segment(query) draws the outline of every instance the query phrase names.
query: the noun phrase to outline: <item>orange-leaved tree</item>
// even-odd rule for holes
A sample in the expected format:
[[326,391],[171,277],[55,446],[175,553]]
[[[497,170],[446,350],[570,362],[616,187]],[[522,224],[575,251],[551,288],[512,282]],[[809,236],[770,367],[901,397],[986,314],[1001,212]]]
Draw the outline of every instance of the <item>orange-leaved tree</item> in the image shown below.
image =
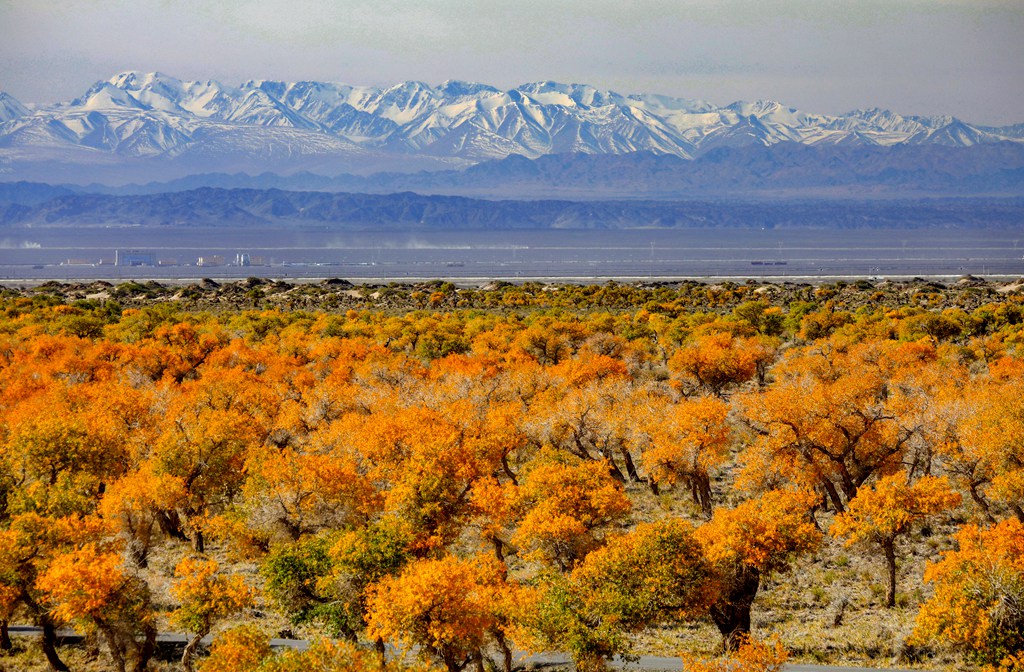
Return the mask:
[[570,570],[589,552],[599,545],[606,527],[630,511],[631,504],[619,482],[610,476],[605,464],[551,451],[543,451],[531,464],[519,487],[520,502],[525,512],[512,542],[525,549],[528,556],[554,566],[564,572]]
[[352,434],[360,440],[359,449],[374,467],[369,474],[383,492],[385,510],[403,516],[412,523],[417,537],[416,544],[423,553],[443,547],[457,538],[472,515],[471,497],[474,483],[500,469],[502,446],[489,442],[472,428],[461,423],[464,409],[461,404],[447,406],[444,412],[421,406],[406,407],[392,398],[385,407],[351,424]]
[[458,672],[474,661],[481,662],[482,651],[496,627],[500,627],[500,611],[508,589],[500,563],[491,556],[481,555],[466,559],[446,554],[439,558],[412,561],[398,576],[388,576],[369,588],[367,621],[369,636],[402,644],[406,648],[416,646],[442,663],[449,672]]
[[184,382],[169,399],[154,450],[156,473],[165,473],[181,480],[186,494],[181,500],[180,508],[192,530],[196,550],[202,553],[204,545],[202,519],[212,507],[225,504],[235,497],[243,484],[245,475],[243,469],[248,451],[263,443],[267,435],[268,415],[273,404],[272,395],[255,375],[235,370],[210,370],[201,378]]
[[312,642],[309,648],[301,651],[294,649],[276,653],[270,648],[267,636],[252,626],[239,626],[214,637],[209,657],[200,664],[199,672],[307,672],[312,669],[321,672],[438,672],[438,668],[425,664],[408,664],[403,661],[382,661],[372,653],[354,643],[324,639]]
[[218,572],[218,564],[213,560],[185,558],[175,568],[176,579],[171,588],[171,595],[179,601],[179,606],[170,616],[171,622],[192,634],[183,652],[182,664],[187,672],[193,672],[193,657],[201,639],[209,634],[218,621],[240,612],[251,605],[254,594],[240,575],[226,576]]
[[1008,519],[992,527],[966,526],[957,535],[958,549],[944,552],[940,561],[927,565],[924,580],[934,585],[935,593],[921,608],[917,618],[913,640],[924,643],[942,641],[953,645],[986,663],[996,665],[1024,654],[1024,525],[1015,519]]
[[817,547],[822,535],[809,514],[816,501],[814,493],[805,490],[787,489],[767,492],[759,498],[747,501],[732,509],[717,508],[712,520],[698,528],[696,533],[714,570],[719,585],[717,598],[709,611],[722,636],[725,649],[736,649],[740,637],[750,633],[750,612],[763,576],[772,572],[785,571],[794,558]]
[[[874,475],[896,472],[920,427],[918,407],[924,401],[911,384],[915,364],[903,352],[916,344],[893,344],[828,342],[790,351],[774,371],[776,381],[766,391],[746,395],[743,400],[745,415],[757,438],[741,457],[740,485],[755,490],[787,483],[806,484],[822,489],[837,511],[842,512],[861,486]],[[893,372],[890,361],[901,362],[902,370]],[[895,373],[902,377],[899,385],[891,384]]]
[[256,672],[273,653],[267,635],[255,625],[245,624],[226,630],[213,638],[210,649],[210,655],[199,664],[199,672]]
[[32,513],[20,513],[8,519],[0,530],[0,590],[7,608],[21,604],[42,631],[42,648],[52,671],[67,671],[56,650],[56,627],[61,624],[60,614],[53,611],[47,594],[39,583],[39,579],[56,559],[82,546],[99,540],[105,531],[103,522],[96,518],[75,516],[52,518]]
[[859,543],[877,544],[882,550],[886,563],[888,580],[886,600],[886,606],[895,607],[896,581],[896,555],[895,548],[897,539],[909,533],[915,523],[960,505],[961,496],[951,488],[946,477],[925,476],[909,484],[905,475],[899,473],[881,478],[873,487],[861,488],[857,495],[850,503],[846,511],[836,517],[830,530],[833,535],[846,538],[848,545]]
[[146,462],[108,486],[102,496],[99,507],[99,513],[113,530],[125,543],[129,557],[140,567],[146,567],[155,529],[166,515],[177,508],[186,495],[183,482],[178,478],[166,473],[155,473],[151,462]]
[[687,397],[700,392],[720,397],[728,390],[756,377],[763,379],[766,369],[775,356],[775,340],[761,337],[738,338],[727,332],[715,332],[696,336],[693,341],[683,346],[668,362],[670,369],[680,375],[676,385]]
[[1020,401],[1024,393],[1024,378],[1021,374],[1021,366],[1012,364],[1016,360],[1004,360],[991,367],[993,379],[982,398],[982,403],[976,414],[972,416],[964,431],[965,436],[986,459],[993,473],[991,485],[989,491],[993,498],[1007,507],[1020,521],[1024,523],[1024,405]]
[[246,480],[242,490],[246,519],[259,535],[270,537],[278,536],[294,541],[304,535],[327,529],[339,528],[348,523],[361,521],[367,508],[372,506],[376,494],[367,478],[361,473],[359,461],[349,452],[333,446],[314,443],[306,451],[288,447],[280,448],[267,446],[250,451],[245,465]]
[[[604,460],[613,475],[621,481],[639,479],[629,447],[630,424],[623,421],[629,416],[625,409],[633,403],[636,390],[629,379],[626,367],[620,361],[604,356],[593,356],[579,360],[570,360],[550,370],[552,385],[536,398],[530,410],[528,424],[535,442],[539,445],[547,444],[586,460]],[[625,470],[619,466],[620,456]]]
[[694,501],[708,518],[712,515],[714,505],[711,486],[711,472],[725,461],[733,434],[727,420],[729,408],[719,397],[706,396],[669,405],[667,408],[661,406],[651,409],[644,427],[650,440],[643,453],[643,462],[654,484],[671,486],[679,482],[689,489]]
[[628,534],[612,537],[605,546],[590,553],[570,575],[543,574],[524,602],[516,620],[524,640],[531,648],[565,650],[571,654],[578,670],[604,670],[606,659],[614,655],[628,655],[633,651],[629,636],[649,627],[694,620],[705,614],[715,596],[715,585],[712,574],[690,524],[679,518],[640,525]]
[[125,570],[119,553],[101,549],[95,544],[89,543],[78,549],[57,556],[37,579],[36,584],[58,621],[78,624],[88,631],[98,631],[106,642],[114,668],[120,672],[130,668],[135,672],[143,672],[155,650],[157,632],[151,607],[149,589],[144,580]]
[[683,669],[689,672],[781,672],[790,656],[780,641],[761,642],[746,636],[742,636],[736,650],[730,654],[711,660],[707,660],[691,654],[683,654]]

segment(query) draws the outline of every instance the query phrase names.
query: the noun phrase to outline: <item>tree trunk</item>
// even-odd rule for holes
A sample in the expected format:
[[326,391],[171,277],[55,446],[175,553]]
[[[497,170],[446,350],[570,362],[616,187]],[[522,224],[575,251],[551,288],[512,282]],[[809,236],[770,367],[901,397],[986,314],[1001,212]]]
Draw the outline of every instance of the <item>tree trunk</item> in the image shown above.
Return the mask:
[[378,656],[380,666],[382,670],[386,669],[386,649],[384,640],[378,636],[373,644]]
[[42,628],[42,638],[41,643],[42,649],[52,672],[70,672],[69,668],[63,663],[59,657],[56,650],[56,629],[53,623],[48,616],[42,615],[39,621]]
[[133,668],[133,672],[146,672],[149,662],[156,650],[157,628],[151,623],[147,623],[144,627],[143,640],[138,649],[138,655],[135,664]]
[[753,601],[759,589],[760,575],[757,569],[743,567],[738,569],[735,577],[727,592],[710,608],[710,614],[723,638],[723,650],[733,651],[738,648],[741,636],[749,634],[751,618],[750,614]]
[[101,634],[98,630],[91,633],[86,634],[83,641],[83,645],[88,660],[93,661],[97,660],[100,657],[102,645],[101,638]]
[[625,476],[621,471],[614,459],[610,451],[601,451],[608,464],[610,475],[621,483],[625,484],[627,480]]
[[997,522],[995,517],[992,515],[989,504],[979,492],[977,488],[980,483],[972,482],[968,484],[969,493],[972,499],[981,509],[986,518],[987,522],[993,525]]
[[502,540],[495,535],[490,538],[492,543],[496,559],[503,565],[505,564],[505,557],[503,551],[503,544]]
[[503,632],[495,628],[494,635],[503,655],[504,672],[512,672],[513,668],[513,654],[511,648],[508,644]]
[[187,672],[194,672],[192,661],[201,640],[204,635],[201,633],[196,633],[188,642],[184,650],[181,661],[183,669]]
[[896,562],[894,544],[894,540],[889,539],[882,542],[883,549],[887,567],[888,583],[886,601],[886,606],[890,608],[895,607],[896,575]]
[[833,483],[827,479],[825,479],[822,484],[837,513],[845,513],[845,508],[842,499]]
[[129,558],[135,566],[143,569],[148,567],[148,557],[149,547],[148,540],[144,541],[134,537],[127,541],[127,551]]
[[163,533],[172,538],[182,541],[186,541],[187,537],[181,529],[181,524],[180,517],[177,512],[173,511],[158,511],[156,515],[157,521],[160,528]]
[[507,477],[509,478],[513,485],[518,486],[519,484],[515,474],[510,467],[508,463],[508,455],[502,455],[501,462],[502,468]]
[[100,623],[99,628],[102,633],[107,645],[115,669],[119,672],[126,672],[125,660],[123,646],[113,629],[107,625]]
[[633,483],[638,483],[642,482],[631,456],[629,450],[622,446],[621,450],[628,475]]
[[9,635],[9,624],[7,620],[2,620],[0,623],[0,650],[7,651],[11,650],[13,645]]
[[461,672],[466,666],[470,662],[470,658],[463,658],[457,655],[447,647],[442,647],[439,652],[439,656],[444,664],[447,672]]
[[483,656],[480,650],[477,650],[473,655],[473,661],[476,672],[485,672],[483,660]]
[[195,537],[194,541],[195,551],[201,554],[205,553],[205,540],[202,531],[197,529],[195,533]]
[[706,520],[710,520],[713,515],[713,499],[709,475],[705,472],[697,472],[691,478],[691,493],[695,501],[700,507]]

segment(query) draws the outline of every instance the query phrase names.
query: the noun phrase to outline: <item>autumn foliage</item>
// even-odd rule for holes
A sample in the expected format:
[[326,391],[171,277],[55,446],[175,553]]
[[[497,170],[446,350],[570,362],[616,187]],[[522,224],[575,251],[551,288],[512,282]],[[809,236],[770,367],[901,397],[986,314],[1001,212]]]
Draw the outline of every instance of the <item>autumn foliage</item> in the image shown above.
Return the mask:
[[909,533],[913,524],[950,509],[960,504],[961,496],[951,489],[946,478],[926,476],[908,485],[903,473],[881,478],[874,487],[864,489],[851,501],[847,511],[837,516],[831,528],[832,534],[847,539],[847,544],[862,543],[877,544],[882,550],[886,560],[889,580],[886,604],[890,607],[895,606],[896,574],[896,560],[895,545],[897,539]]
[[[745,285],[690,285],[672,288],[500,286],[492,293],[437,286],[409,299],[417,309],[189,311],[185,298],[123,309],[110,299],[65,300],[46,292],[0,299],[0,623],[35,622],[49,668],[64,670],[56,629],[68,625],[96,635],[107,668],[143,671],[151,662],[157,627],[184,630],[192,636],[182,663],[207,670],[481,669],[489,656],[511,671],[515,649],[568,651],[579,669],[601,669],[610,656],[635,654],[637,638],[656,628],[716,628],[731,657],[693,669],[771,670],[786,658],[779,644],[755,644],[766,588],[794,581],[791,569],[816,566],[829,548],[884,557],[890,580],[884,602],[895,606],[899,549],[933,538],[917,629],[919,641],[945,642],[991,665],[1011,669],[1020,659],[1024,494],[1024,310],[1019,292],[997,297],[959,293],[964,305],[939,311],[923,291],[905,306],[842,305],[843,287],[788,288],[802,299],[780,306]],[[324,634],[371,647],[323,641],[304,653],[270,653],[264,633],[228,625],[260,623],[266,614],[314,641]],[[423,667],[404,667],[384,656],[388,644],[419,652]],[[900,588],[923,579],[910,562],[901,561]],[[205,634],[219,635],[207,659],[198,642]],[[882,592],[862,598],[866,609],[880,605]]]
[[217,561],[186,558],[175,567],[176,580],[171,590],[173,596],[180,602],[180,606],[170,616],[172,623],[193,635],[185,649],[181,663],[188,672],[192,669],[191,660],[200,639],[210,633],[217,621],[240,612],[252,603],[252,592],[240,576],[229,576],[219,573]]
[[486,556],[477,556],[464,560],[449,555],[438,559],[425,559],[412,562],[399,575],[384,578],[370,591],[368,629],[370,637],[400,642],[407,648],[416,645],[433,653],[449,672],[459,672],[478,656],[486,641],[500,625],[500,611],[508,589],[495,560]]
[[689,672],[781,672],[790,656],[781,642],[777,640],[770,642],[761,642],[748,637],[742,637],[734,652],[714,660],[705,660],[689,654],[683,656],[683,669]]
[[945,641],[969,651],[985,662],[998,665],[1004,660],[1011,664],[1013,656],[1019,658],[1024,650],[1024,525],[1013,518],[992,527],[966,526],[957,536],[959,550],[946,552],[940,561],[929,565],[925,573],[925,580],[935,585],[935,594],[923,605],[917,620],[915,637],[925,641],[932,639]]

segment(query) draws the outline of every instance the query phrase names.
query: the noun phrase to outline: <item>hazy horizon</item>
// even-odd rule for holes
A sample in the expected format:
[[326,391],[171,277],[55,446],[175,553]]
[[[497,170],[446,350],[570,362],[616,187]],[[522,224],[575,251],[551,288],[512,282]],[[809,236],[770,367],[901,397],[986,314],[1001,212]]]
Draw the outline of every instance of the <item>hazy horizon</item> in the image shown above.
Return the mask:
[[754,2],[750,0],[654,0],[626,7],[611,1],[545,3],[528,0],[514,6],[453,0],[429,3],[300,0],[286,3],[275,0],[232,1],[210,5],[194,0],[172,3],[157,0],[117,1],[73,0],[58,5],[0,0],[0,24],[6,28],[0,51],[0,88],[25,103],[46,104],[79,96],[90,84],[125,70],[160,71],[182,79],[214,79],[233,86],[248,79],[323,80],[380,87],[412,79],[437,84],[448,79],[475,81],[506,89],[531,81],[577,82],[626,93],[650,93],[707,100],[720,106],[738,100],[772,99],[813,113],[838,114],[857,108],[883,107],[908,115],[950,114],[978,124],[1003,125],[1024,122],[1024,3],[1013,0],[910,0],[897,4],[880,0]]

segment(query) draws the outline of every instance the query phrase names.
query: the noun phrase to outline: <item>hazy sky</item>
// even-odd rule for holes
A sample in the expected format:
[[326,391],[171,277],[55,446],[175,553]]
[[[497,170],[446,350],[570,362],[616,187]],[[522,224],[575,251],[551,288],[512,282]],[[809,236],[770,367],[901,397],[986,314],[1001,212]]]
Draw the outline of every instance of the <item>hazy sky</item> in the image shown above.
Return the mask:
[[977,123],[1024,123],[1024,0],[514,0],[507,2],[481,0],[0,0],[0,88],[25,102],[47,103],[80,95],[92,82],[125,70],[161,71],[185,79],[216,79],[234,85],[248,79],[316,79],[380,85],[414,78],[435,84],[447,79],[464,79],[508,87],[538,79],[587,83],[625,93],[652,92],[724,103],[768,97],[811,112],[836,113],[859,107],[887,107],[906,114],[949,113]]

